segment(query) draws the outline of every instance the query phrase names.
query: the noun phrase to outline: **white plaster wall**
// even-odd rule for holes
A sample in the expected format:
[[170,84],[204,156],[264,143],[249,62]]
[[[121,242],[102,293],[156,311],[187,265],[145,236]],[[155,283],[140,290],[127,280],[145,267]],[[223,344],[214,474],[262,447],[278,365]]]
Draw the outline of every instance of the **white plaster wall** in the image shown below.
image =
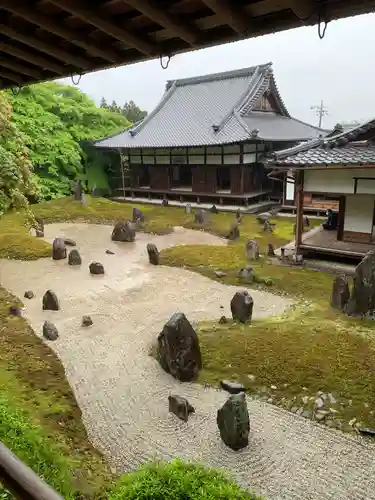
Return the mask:
[[295,185],[294,180],[286,183],[286,200],[290,201],[294,200],[295,190]]
[[346,196],[346,198],[344,228],[345,231],[359,232],[364,233],[372,233],[372,225],[373,215],[375,196],[371,195],[357,195],[352,195]]
[[[325,170],[305,170],[304,190],[308,192],[319,193],[346,194],[354,194],[354,177],[370,177],[375,179],[375,168],[341,169],[332,169],[328,168]],[[358,180],[358,192],[369,193],[375,194],[375,181],[364,181]]]

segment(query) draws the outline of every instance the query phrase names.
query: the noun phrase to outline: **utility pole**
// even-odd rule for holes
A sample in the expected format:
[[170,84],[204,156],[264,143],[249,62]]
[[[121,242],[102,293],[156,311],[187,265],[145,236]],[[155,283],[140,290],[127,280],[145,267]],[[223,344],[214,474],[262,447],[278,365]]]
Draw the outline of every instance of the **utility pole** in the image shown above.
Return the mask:
[[323,116],[329,115],[328,114],[328,109],[324,106],[323,99],[320,104],[321,105],[317,105],[311,106],[311,109],[315,111],[316,115],[318,116],[318,127],[321,128]]

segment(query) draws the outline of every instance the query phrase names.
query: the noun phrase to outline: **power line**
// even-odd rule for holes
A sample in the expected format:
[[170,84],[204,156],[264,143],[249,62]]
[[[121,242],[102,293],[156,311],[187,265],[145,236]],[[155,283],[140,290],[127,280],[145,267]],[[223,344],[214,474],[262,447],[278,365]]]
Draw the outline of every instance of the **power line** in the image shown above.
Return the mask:
[[318,127],[321,128],[323,116],[325,116],[329,114],[328,111],[328,109],[324,106],[323,99],[320,104],[321,105],[317,105],[311,106],[311,109],[315,111],[315,112],[318,117]]

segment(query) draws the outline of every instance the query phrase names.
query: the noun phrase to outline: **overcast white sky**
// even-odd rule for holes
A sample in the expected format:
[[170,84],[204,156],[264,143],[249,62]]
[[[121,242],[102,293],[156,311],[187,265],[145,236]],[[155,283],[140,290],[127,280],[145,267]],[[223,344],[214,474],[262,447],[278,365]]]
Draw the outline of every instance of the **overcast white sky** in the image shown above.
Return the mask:
[[120,104],[132,99],[142,108],[151,111],[163,94],[166,80],[241,68],[272,61],[274,66],[274,72],[279,89],[287,107],[292,115],[307,122],[316,124],[317,118],[310,108],[323,100],[329,112],[329,116],[324,117],[323,126],[330,127],[340,121],[363,120],[375,117],[375,69],[374,58],[375,36],[375,14],[335,21],[329,24],[324,39],[320,41],[316,27],[302,28],[189,53],[173,57],[167,70],[161,69],[159,61],[151,61],[130,66],[103,71],[83,76],[79,87],[98,102],[102,96],[108,101],[116,100]]

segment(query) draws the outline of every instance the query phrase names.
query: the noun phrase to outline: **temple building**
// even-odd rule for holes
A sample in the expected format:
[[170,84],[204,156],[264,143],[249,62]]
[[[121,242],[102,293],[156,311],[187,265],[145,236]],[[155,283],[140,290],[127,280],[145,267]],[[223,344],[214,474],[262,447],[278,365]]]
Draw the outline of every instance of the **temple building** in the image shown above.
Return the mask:
[[118,171],[113,174],[110,183],[116,197],[161,198],[165,197],[182,201],[240,204],[247,205],[263,199],[282,199],[283,184],[269,178],[262,160],[266,154],[298,144],[324,135],[324,131],[291,117],[277,89],[271,63],[238,70],[170,81],[166,85],[165,93],[156,108],[141,122],[116,135],[93,142],[94,147],[119,151],[123,160]]

